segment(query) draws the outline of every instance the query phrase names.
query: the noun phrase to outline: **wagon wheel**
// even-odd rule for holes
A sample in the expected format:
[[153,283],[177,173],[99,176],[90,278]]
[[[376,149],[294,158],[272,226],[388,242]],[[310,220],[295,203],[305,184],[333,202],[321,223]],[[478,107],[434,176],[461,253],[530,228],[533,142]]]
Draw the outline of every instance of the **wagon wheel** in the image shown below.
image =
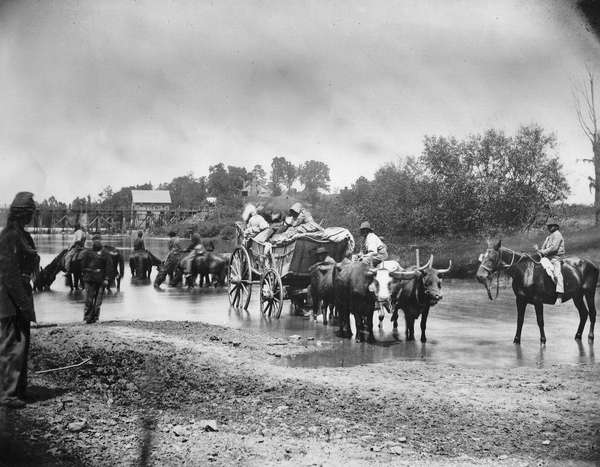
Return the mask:
[[238,309],[247,309],[250,300],[252,289],[252,274],[249,255],[245,248],[239,247],[234,250],[231,257],[228,276],[228,293],[230,305]]
[[280,317],[283,304],[283,288],[280,276],[274,269],[270,268],[263,273],[260,284],[260,311],[270,317],[272,316],[278,319]]

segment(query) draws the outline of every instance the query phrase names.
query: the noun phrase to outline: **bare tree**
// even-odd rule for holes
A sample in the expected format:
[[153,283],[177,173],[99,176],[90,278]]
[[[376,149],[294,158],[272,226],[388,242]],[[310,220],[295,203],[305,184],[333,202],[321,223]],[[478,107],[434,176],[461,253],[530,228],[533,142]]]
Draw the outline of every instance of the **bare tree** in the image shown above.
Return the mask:
[[588,68],[587,75],[588,81],[581,91],[575,95],[577,116],[580,126],[592,144],[593,158],[585,158],[581,160],[586,163],[592,163],[594,166],[595,177],[588,177],[590,190],[594,189],[595,197],[594,201],[595,215],[595,224],[600,225],[600,135],[598,127],[598,116],[595,103],[595,86],[593,73]]

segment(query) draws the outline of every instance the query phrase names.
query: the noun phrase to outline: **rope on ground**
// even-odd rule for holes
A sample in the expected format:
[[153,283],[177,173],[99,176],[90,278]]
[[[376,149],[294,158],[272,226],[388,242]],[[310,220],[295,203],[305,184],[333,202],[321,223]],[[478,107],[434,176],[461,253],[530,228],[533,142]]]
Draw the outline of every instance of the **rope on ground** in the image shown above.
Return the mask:
[[79,363],[71,365],[55,368],[44,370],[40,370],[35,372],[36,374],[40,374],[69,369],[81,366],[91,361],[92,359],[91,357],[86,359]]

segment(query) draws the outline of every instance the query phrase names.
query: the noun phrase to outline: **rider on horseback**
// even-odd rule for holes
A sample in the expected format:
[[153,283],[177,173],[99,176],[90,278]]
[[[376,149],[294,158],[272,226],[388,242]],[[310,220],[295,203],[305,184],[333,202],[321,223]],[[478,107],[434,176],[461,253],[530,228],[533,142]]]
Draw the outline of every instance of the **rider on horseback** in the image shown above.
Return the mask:
[[547,227],[550,233],[546,238],[540,250],[535,244],[535,248],[538,254],[542,255],[542,261],[545,259],[550,262],[556,282],[556,291],[558,300],[562,300],[564,292],[564,288],[562,272],[561,259],[565,254],[564,239],[559,229],[558,223],[554,220],[549,220],[547,223]]
[[186,276],[192,275],[192,267],[194,259],[198,256],[206,254],[206,250],[203,244],[202,244],[200,235],[197,232],[192,235],[191,243],[186,250],[189,253],[182,259],[183,267],[183,271]]
[[85,231],[77,221],[74,227],[74,231],[70,245],[68,251],[65,256],[64,261],[64,265],[67,276],[70,272],[70,268],[72,261],[78,252],[82,250],[85,246],[86,236]]
[[142,231],[138,231],[137,238],[134,240],[133,245],[133,250],[136,251],[143,251],[145,250],[145,246],[143,238],[143,233]]

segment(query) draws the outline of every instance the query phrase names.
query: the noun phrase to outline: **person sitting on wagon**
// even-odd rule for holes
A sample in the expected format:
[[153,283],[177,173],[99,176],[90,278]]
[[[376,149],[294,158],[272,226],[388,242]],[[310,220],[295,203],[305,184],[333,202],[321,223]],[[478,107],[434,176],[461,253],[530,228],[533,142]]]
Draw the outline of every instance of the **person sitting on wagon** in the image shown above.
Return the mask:
[[192,235],[191,243],[185,251],[189,253],[182,259],[183,271],[185,275],[189,275],[192,273],[192,269],[193,261],[199,256],[206,254],[206,250],[203,244],[202,244],[200,235],[197,232]]
[[548,268],[553,271],[556,282],[557,304],[563,299],[564,287],[562,272],[561,259],[565,256],[564,238],[559,230],[559,226],[557,222],[553,220],[547,222],[547,227],[550,233],[546,238],[540,250],[535,244],[535,248],[538,254],[542,255],[542,264],[546,259],[550,264]]
[[263,216],[259,214],[257,209],[253,204],[248,204],[245,208],[242,214],[242,218],[246,224],[244,231],[244,238],[247,239],[251,238],[258,242],[265,243],[273,232],[269,225]]
[[363,239],[359,260],[369,264],[374,267],[380,264],[380,263],[388,258],[387,247],[383,242],[373,231],[368,221],[364,221],[360,226],[360,234]]

